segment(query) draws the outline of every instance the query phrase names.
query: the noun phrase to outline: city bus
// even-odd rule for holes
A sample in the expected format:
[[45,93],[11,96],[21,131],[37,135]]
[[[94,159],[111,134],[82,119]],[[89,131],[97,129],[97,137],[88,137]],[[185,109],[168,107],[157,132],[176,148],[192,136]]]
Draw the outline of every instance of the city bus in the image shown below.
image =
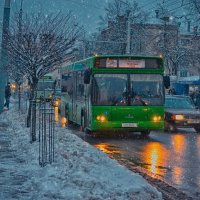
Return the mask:
[[41,99],[42,99],[46,101],[51,101],[52,98],[55,91],[56,85],[55,78],[54,80],[52,73],[51,75],[50,73],[45,75],[40,79],[39,79],[37,87],[37,92],[36,99],[40,100]]
[[150,131],[155,130],[162,130],[164,127],[164,84],[169,88],[169,78],[165,77],[164,76],[163,58],[158,56],[152,57],[123,55],[119,56],[96,56],[72,63],[67,66],[63,66],[61,70],[61,114],[62,118],[79,125],[83,131],[87,133],[116,131],[139,132],[143,135],[149,135]]

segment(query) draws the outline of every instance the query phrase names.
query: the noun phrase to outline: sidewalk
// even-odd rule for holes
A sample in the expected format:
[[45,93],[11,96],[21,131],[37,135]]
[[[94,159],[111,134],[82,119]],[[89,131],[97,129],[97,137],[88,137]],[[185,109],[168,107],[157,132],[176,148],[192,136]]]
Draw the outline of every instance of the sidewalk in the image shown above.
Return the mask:
[[70,129],[62,128],[56,125],[55,132],[55,160],[53,164],[41,167],[38,162],[38,141],[30,144],[30,130],[25,127],[25,114],[19,114],[11,104],[11,109],[0,114],[0,189],[0,199],[13,200],[17,199],[22,200],[32,199],[35,200],[92,200],[139,200],[162,199],[161,194],[153,187],[146,182],[141,176],[130,171],[124,167],[118,164],[115,160],[111,160],[108,156],[71,133]]

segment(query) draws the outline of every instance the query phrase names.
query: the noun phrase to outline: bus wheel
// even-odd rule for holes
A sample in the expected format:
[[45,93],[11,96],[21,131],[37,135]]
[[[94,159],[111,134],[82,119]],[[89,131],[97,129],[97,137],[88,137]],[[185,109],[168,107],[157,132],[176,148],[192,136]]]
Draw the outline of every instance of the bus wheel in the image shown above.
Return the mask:
[[90,130],[87,128],[85,128],[85,134],[89,135],[93,135],[91,130]]
[[197,133],[200,133],[200,126],[197,126],[195,127],[194,128]]
[[150,133],[150,131],[148,130],[144,131],[141,131],[141,136],[144,136],[145,137],[149,135]]
[[81,117],[81,129],[80,127],[81,132],[85,132],[85,118],[83,114]]

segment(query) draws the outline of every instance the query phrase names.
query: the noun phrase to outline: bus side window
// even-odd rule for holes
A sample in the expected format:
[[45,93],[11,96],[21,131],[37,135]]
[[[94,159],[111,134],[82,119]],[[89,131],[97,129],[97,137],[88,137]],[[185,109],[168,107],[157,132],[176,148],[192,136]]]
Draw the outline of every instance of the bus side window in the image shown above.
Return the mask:
[[84,92],[84,85],[83,84],[79,84],[78,87],[78,92],[79,96],[83,96]]
[[72,92],[73,88],[72,90],[73,84],[72,75],[70,74],[65,74],[67,75],[63,75],[62,78],[61,87],[61,91],[64,93],[68,93],[69,96],[73,95],[72,94]]
[[80,100],[84,100],[83,96],[84,98],[84,84],[82,76],[83,76],[82,72],[78,72],[77,75],[77,84],[76,82],[77,86],[77,92],[76,90],[77,98]]

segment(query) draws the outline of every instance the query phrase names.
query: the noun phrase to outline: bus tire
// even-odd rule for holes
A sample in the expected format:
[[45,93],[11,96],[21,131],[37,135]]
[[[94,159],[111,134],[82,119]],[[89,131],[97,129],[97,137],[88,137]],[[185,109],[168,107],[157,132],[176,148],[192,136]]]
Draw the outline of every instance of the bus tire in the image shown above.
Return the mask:
[[92,135],[92,131],[87,128],[85,128],[85,134],[90,135]]
[[195,126],[194,128],[197,133],[200,133],[200,126]]
[[145,136],[143,137],[149,136],[150,132],[149,130],[144,130],[146,131],[141,131],[141,136]]
[[81,117],[81,130],[80,128],[81,132],[85,132],[85,116],[83,114]]
[[65,117],[67,120],[67,126],[72,124],[72,121],[69,120],[69,110],[67,104],[65,107]]

